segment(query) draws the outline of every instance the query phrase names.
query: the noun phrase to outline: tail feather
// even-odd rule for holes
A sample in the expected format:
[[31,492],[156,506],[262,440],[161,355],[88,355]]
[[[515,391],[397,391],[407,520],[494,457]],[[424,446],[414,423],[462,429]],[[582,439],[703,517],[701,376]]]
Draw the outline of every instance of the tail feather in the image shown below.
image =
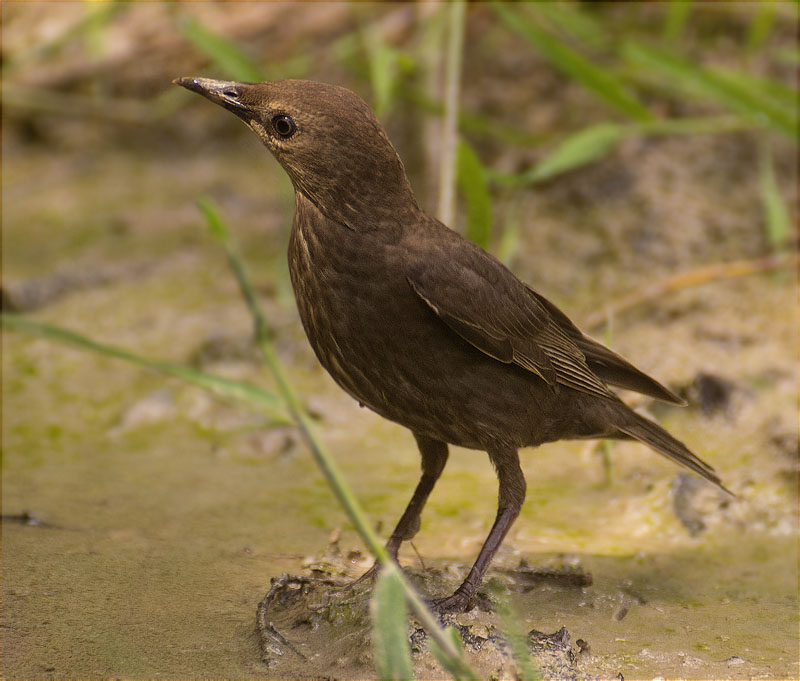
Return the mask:
[[733,495],[722,483],[712,467],[694,454],[681,442],[672,436],[657,424],[632,412],[635,418],[632,422],[618,427],[621,432],[648,445],[663,455],[688,468],[729,494]]
[[551,302],[531,289],[527,290],[550,314],[556,320],[562,331],[566,333],[584,355],[589,368],[601,381],[614,386],[635,391],[666,402],[686,406],[687,402],[657,381],[638,369],[619,355],[595,340],[583,334],[567,316]]
[[687,402],[660,383],[634,366],[616,353],[590,338],[585,336],[581,339],[575,339],[578,346],[586,358],[589,367],[597,377],[607,384],[634,391],[669,403],[686,406]]

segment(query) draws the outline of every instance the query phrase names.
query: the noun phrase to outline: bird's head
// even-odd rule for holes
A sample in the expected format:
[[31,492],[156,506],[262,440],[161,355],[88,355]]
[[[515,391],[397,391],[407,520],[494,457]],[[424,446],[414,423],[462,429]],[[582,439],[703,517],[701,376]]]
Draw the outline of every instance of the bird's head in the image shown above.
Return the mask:
[[357,95],[346,88],[312,81],[292,80],[251,83],[184,77],[173,81],[229,110],[245,122],[273,154],[288,174],[296,190],[313,202],[325,216],[353,227],[396,212],[398,205],[416,204],[401,161],[383,129],[368,105]]

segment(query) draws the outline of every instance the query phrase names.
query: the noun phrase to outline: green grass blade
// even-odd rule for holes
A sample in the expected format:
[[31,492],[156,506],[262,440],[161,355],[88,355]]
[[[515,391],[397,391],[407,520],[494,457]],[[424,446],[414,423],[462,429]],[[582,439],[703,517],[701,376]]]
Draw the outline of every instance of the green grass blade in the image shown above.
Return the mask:
[[[30,46],[23,48],[15,48],[12,54],[4,55],[2,67],[3,75],[7,77],[10,73],[35,61],[48,58],[57,54],[76,40],[91,40],[88,35],[100,25],[108,25],[121,14],[128,11],[131,3],[113,2],[91,3],[94,5],[85,15],[82,19],[51,34],[42,35],[36,40],[30,41]],[[4,88],[7,82],[4,78]]]
[[202,200],[201,205],[211,233],[220,241],[225,250],[228,260],[253,319],[256,340],[270,370],[275,378],[279,392],[334,492],[370,551],[385,563],[389,558],[373,530],[358,502],[346,483],[337,465],[318,436],[311,420],[289,382],[271,340],[272,332],[260,308],[256,295],[240,258],[229,238],[227,230],[217,210],[209,200]]
[[211,61],[225,76],[233,80],[253,82],[264,80],[261,70],[257,64],[251,59],[233,42],[213,32],[193,17],[183,15],[178,22],[179,29],[186,39]]
[[669,119],[661,119],[647,123],[636,124],[628,128],[627,133],[633,136],[638,135],[693,135],[716,134],[757,129],[761,127],[757,122],[735,114],[726,114],[718,116],[692,117]]
[[517,677],[522,681],[537,681],[543,677],[532,659],[527,642],[527,638],[520,625],[520,618],[513,608],[507,590],[497,584],[493,584],[490,588],[493,604],[499,617],[505,638],[508,644],[517,667]]
[[642,78],[680,94],[702,100],[715,102],[730,110],[749,116],[756,121],[767,125],[793,138],[797,137],[797,108],[778,101],[762,87],[758,87],[752,79],[743,78],[740,73],[704,67],[667,51],[632,41],[627,41],[623,47],[622,54],[634,68],[638,69]]
[[[490,139],[496,139],[512,145],[530,147],[540,144],[544,136],[527,130],[516,129],[507,125],[498,126],[496,117],[483,115],[463,110],[459,112],[458,125],[460,131],[474,133]],[[443,116],[444,108],[442,103],[428,97],[425,93],[410,87],[404,87],[398,92],[403,98],[424,112],[439,116]]]
[[281,423],[289,423],[288,416],[278,396],[255,385],[203,372],[182,364],[165,361],[149,359],[123,349],[98,342],[76,332],[54,325],[35,321],[23,316],[3,313],[0,317],[3,328],[71,346],[76,348],[119,359],[168,375],[176,377],[227,398],[231,398],[260,408]]
[[652,113],[633,95],[629,92],[613,71],[597,66],[554,36],[541,29],[525,17],[510,4],[496,1],[491,5],[498,16],[507,26],[521,35],[525,39],[558,69],[618,110],[636,120],[645,121],[653,119]]
[[457,161],[457,186],[466,205],[466,236],[471,240],[483,248],[488,248],[491,235],[492,223],[492,208],[487,179],[484,167],[474,150],[468,143],[463,140],[459,142]]
[[466,0],[453,0],[444,5],[447,23],[447,43],[444,62],[444,114],[440,136],[441,141],[438,196],[436,217],[446,225],[452,225],[455,220],[458,143],[458,125],[460,105],[460,90],[466,17]]
[[[265,343],[269,343],[272,332],[265,319],[258,304],[256,296],[247,276],[242,263],[231,242],[229,230],[210,199],[202,198],[196,202],[204,217],[211,235],[221,243],[225,250],[229,265],[237,279],[243,296],[254,321],[254,335],[263,352]],[[300,408],[298,401],[295,407]]]
[[89,11],[85,25],[85,39],[88,51],[92,58],[99,59],[104,53],[106,46],[106,40],[108,33],[108,27],[119,11],[120,7],[118,3],[107,3],[106,7],[98,6],[93,3],[85,3],[84,7],[90,10]]
[[[453,659],[449,656],[445,654],[437,641],[432,640],[429,643],[430,652],[439,663],[452,677],[456,681],[468,681],[476,678],[474,674],[470,674],[468,669],[465,674],[464,668],[454,664]],[[454,646],[463,653],[464,649],[463,644],[457,629],[452,626],[448,626],[444,631],[450,642]]]
[[398,75],[399,68],[398,64],[399,56],[398,52],[382,40],[379,29],[375,26],[371,26],[362,30],[362,40],[366,51],[370,82],[373,94],[371,103],[376,114],[380,119],[389,109],[392,102]]
[[747,44],[747,51],[752,54],[758,50],[764,45],[772,30],[776,16],[776,2],[762,2],[757,4],[754,16],[748,29]]
[[556,176],[594,162],[608,155],[614,150],[625,134],[625,130],[622,126],[611,123],[600,123],[586,128],[569,136],[560,143],[557,148],[543,159],[531,170],[523,174],[520,179],[525,183],[533,183],[551,179]]
[[692,8],[692,0],[673,0],[663,5],[667,12],[666,21],[664,27],[664,39],[670,42],[676,42],[681,36],[687,20]]
[[[439,642],[446,658],[455,669],[459,669],[462,678],[475,678],[474,674],[465,660],[463,652],[448,639],[431,612],[411,585],[405,579],[397,564],[390,559],[362,508],[346,481],[337,463],[327,450],[308,414],[300,402],[288,380],[271,341],[271,331],[261,311],[243,265],[231,243],[221,218],[210,201],[205,201],[207,219],[210,229],[224,246],[228,259],[254,320],[256,339],[277,384],[278,390],[309,449],[332,490],[355,528],[370,551],[382,565],[382,570],[395,575],[403,584],[409,605],[432,639]],[[219,221],[219,225],[211,225],[212,221]]]
[[788,210],[779,190],[774,169],[774,165],[771,151],[767,143],[763,144],[759,156],[759,182],[762,201],[764,208],[765,217],[766,237],[773,251],[778,252],[786,248],[792,231]]
[[711,80],[716,82],[719,88],[718,100],[723,103],[727,101],[730,108],[748,114],[761,121],[765,119],[771,127],[793,138],[798,139],[798,92],[789,90],[779,83],[765,79],[752,77],[747,74],[722,68],[715,68],[706,72]]
[[796,48],[786,47],[777,48],[774,53],[777,60],[784,63],[794,65],[800,64],[800,50]]
[[526,6],[532,8],[536,16],[544,19],[576,43],[592,49],[603,49],[608,46],[611,39],[611,35],[607,28],[595,19],[578,3],[552,2],[539,2],[534,5],[532,3]]
[[204,197],[197,200],[196,204],[201,211],[212,236],[224,245],[228,245],[230,237],[227,227],[222,220],[210,198]]
[[798,105],[798,91],[778,81],[765,77],[761,77],[748,73],[717,67],[714,73],[727,81],[735,81],[757,98],[769,101],[772,106],[781,107],[788,112],[794,111],[796,116],[796,109]]
[[379,44],[370,54],[370,75],[374,96],[374,106],[376,115],[382,116],[389,108],[396,79],[397,63],[395,52],[384,44]]
[[717,134],[761,128],[758,122],[735,114],[726,114],[718,116],[672,119],[660,119],[647,122],[622,125],[603,123],[588,127],[563,139],[556,149],[529,170],[516,174],[502,173],[486,169],[486,174],[490,182],[501,186],[516,187],[547,180],[558,175],[599,160],[612,153],[619,142],[626,137],[640,136]]
[[[519,248],[521,227],[519,204],[517,203],[509,206],[503,226],[496,254],[498,260],[510,268],[512,259],[516,254]],[[505,203],[509,204],[510,200]]]
[[371,602],[373,625],[373,643],[376,668],[380,679],[402,681],[413,679],[414,675],[411,659],[409,640],[405,591],[403,584],[398,578],[397,574],[381,571],[376,582]]

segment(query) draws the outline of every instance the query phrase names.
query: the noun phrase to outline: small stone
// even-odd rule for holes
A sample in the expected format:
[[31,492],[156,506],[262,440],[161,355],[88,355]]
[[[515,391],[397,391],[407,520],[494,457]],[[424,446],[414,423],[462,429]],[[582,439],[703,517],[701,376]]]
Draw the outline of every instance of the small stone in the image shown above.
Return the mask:
[[735,666],[743,664],[749,661],[741,657],[737,656],[732,656],[725,661],[730,666]]
[[174,397],[171,391],[165,387],[151,393],[141,400],[132,405],[122,416],[118,425],[112,432],[116,433],[143,425],[148,425],[162,422],[173,417],[176,411]]
[[621,603],[617,607],[614,611],[611,618],[615,621],[621,621],[628,613],[633,603],[631,598],[625,597]]

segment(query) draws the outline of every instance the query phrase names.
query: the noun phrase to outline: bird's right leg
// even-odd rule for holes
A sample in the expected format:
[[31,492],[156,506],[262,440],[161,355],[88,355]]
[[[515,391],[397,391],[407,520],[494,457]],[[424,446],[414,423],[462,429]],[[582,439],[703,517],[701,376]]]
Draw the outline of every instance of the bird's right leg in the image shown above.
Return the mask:
[[[419,529],[421,513],[429,496],[442,472],[448,459],[448,448],[447,443],[414,433],[421,456],[422,472],[421,478],[405,511],[386,544],[386,549],[392,559],[396,560],[402,542],[414,537]],[[379,566],[377,562],[353,584],[358,583],[374,575]]]
[[448,458],[448,447],[446,443],[414,433],[421,454],[422,476],[406,509],[386,545],[386,549],[392,558],[396,560],[399,549],[403,541],[413,538],[419,530],[421,517],[421,513],[428,498],[443,470]]

